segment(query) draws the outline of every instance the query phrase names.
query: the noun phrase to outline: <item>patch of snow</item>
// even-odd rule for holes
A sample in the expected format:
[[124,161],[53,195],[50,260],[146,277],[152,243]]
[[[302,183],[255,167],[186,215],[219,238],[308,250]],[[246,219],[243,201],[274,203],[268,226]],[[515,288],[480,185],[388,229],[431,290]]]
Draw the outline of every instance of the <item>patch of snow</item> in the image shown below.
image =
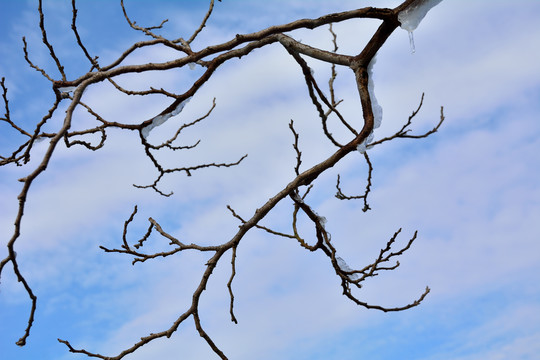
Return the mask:
[[[327,221],[327,220],[324,216],[320,216],[317,212],[313,211],[314,214],[317,218],[319,222],[323,228],[324,229],[326,225]],[[304,203],[303,199],[296,193],[294,191],[291,196],[292,196],[293,200],[298,203]]]
[[303,203],[303,202],[302,198],[297,194],[299,193],[293,192],[292,191],[292,195],[291,195],[294,201],[299,203]]
[[357,151],[358,151],[362,154],[366,151],[367,147],[374,137],[373,132],[364,140],[364,141],[357,146]]
[[367,69],[368,75],[368,91],[370,95],[371,102],[373,115],[374,119],[374,129],[380,127],[382,120],[382,116],[383,112],[382,108],[379,104],[375,95],[374,89],[373,72],[373,66],[376,62],[376,55],[370,62]]
[[73,92],[76,88],[75,86],[72,86],[68,87],[59,87],[58,90],[62,93],[68,93]]
[[[368,75],[368,90],[370,97],[374,122],[373,130],[381,126],[382,120],[383,109],[378,102],[374,91],[373,70],[373,66],[376,62],[376,55],[370,62],[367,69]],[[361,153],[365,152],[369,143],[374,139],[373,131],[362,143],[357,146],[357,150]]]
[[320,216],[316,213],[315,213],[319,221],[319,222],[324,229],[326,226],[327,220],[324,216]]
[[405,30],[409,32],[409,39],[411,48],[411,52],[414,53],[415,51],[413,32],[418,26],[429,10],[440,3],[443,0],[419,0],[415,2],[415,3],[399,13],[398,16],[398,21],[401,23],[400,27]]
[[[346,272],[351,272],[353,271],[348,265],[341,257],[337,256],[336,255],[336,260],[338,265],[340,269]],[[359,278],[359,274],[355,273],[356,274],[351,274],[347,276],[352,280],[356,280]]]
[[174,116],[178,115],[189,101],[192,98],[190,97],[178,104],[178,106],[171,112],[165,114],[159,115],[153,118],[151,123],[142,129],[142,136],[146,139],[149,134],[154,128],[163,124],[169,119]]

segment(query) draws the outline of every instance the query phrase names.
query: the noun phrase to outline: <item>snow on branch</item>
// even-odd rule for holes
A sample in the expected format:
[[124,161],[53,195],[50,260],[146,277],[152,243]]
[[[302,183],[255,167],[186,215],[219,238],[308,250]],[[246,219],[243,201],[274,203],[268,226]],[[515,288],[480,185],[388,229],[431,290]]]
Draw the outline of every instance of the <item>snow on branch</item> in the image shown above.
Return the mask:
[[177,115],[182,111],[186,104],[190,101],[191,97],[190,97],[185,100],[179,103],[173,111],[163,114],[155,116],[150,124],[144,127],[141,131],[142,136],[146,139],[151,131],[155,128],[165,123],[169,119]]
[[415,53],[415,48],[413,35],[413,31],[415,30],[426,15],[429,10],[440,3],[443,0],[419,0],[414,3],[398,14],[398,20],[402,29],[406,30],[409,34],[409,38],[410,42],[411,52]]

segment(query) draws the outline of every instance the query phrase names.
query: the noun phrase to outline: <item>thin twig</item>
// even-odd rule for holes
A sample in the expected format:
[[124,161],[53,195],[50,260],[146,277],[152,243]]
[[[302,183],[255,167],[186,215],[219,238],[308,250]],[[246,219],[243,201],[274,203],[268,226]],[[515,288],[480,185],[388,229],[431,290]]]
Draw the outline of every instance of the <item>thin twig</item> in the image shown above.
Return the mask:
[[[62,81],[66,81],[66,75],[64,71],[64,66],[60,62],[54,51],[53,46],[48,42],[47,35],[44,23],[44,16],[42,8],[42,0],[39,0],[38,4],[39,20],[39,26],[41,30],[42,36],[42,42],[46,45],[49,50],[51,58],[53,59],[62,77]],[[26,48],[26,43],[25,46]]]
[[345,200],[362,199],[364,200],[364,206],[363,211],[365,212],[371,209],[367,201],[367,197],[370,191],[372,184],[372,178],[373,166],[366,151],[363,154],[366,161],[368,165],[368,173],[366,186],[365,191],[363,195],[351,196],[345,195],[342,191],[340,187],[340,174],[337,175],[337,181],[336,186],[337,192],[335,197],[341,200]]

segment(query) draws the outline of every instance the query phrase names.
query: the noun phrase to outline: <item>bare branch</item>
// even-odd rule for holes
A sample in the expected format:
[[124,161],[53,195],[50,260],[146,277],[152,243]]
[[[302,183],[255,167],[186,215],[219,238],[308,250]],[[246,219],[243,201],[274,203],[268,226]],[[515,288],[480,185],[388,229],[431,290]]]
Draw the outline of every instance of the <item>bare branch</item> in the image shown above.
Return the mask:
[[[331,67],[331,76],[329,80],[329,88],[331,104],[335,107],[337,106],[339,102],[337,102],[335,96],[334,83],[336,79],[337,75],[336,68],[336,64],[332,64]],[[329,32],[330,32],[332,36],[333,50],[334,53],[337,53],[338,48],[337,41],[337,36],[333,30],[332,24],[330,24],[329,27]]]
[[0,120],[6,122],[12,127],[20,133],[29,137],[31,136],[30,134],[18,126],[13,122],[11,121],[9,107],[9,102],[7,97],[7,93],[8,89],[5,85],[5,79],[3,76],[0,81],[0,85],[2,88],[2,98],[4,102],[4,106],[5,112],[4,117],[1,117]]
[[143,27],[136,25],[136,22],[131,20],[127,14],[127,12],[124,5],[124,1],[120,0],[121,5],[124,16],[130,27],[134,29],[142,32],[146,35],[158,40],[164,40],[164,38],[158,35],[155,34],[150,30],[161,29],[166,22],[168,22],[168,19],[164,19],[159,25],[155,26],[147,27]]
[[318,91],[318,87],[315,81],[311,74],[311,70],[305,61],[293,50],[289,48],[286,48],[292,56],[297,62],[301,67],[304,75],[306,84],[308,88],[309,95],[314,105],[318,112],[322,122],[323,131],[326,136],[334,145],[338,147],[342,147],[343,145],[337,142],[330,132],[329,132],[327,126],[327,115],[324,111],[320,103],[315,94],[314,89],[315,87]]
[[236,255],[237,245],[236,245],[232,247],[231,264],[231,275],[229,280],[227,284],[227,287],[229,291],[230,299],[230,310],[229,310],[231,317],[231,321],[237,324],[238,322],[234,314],[234,296],[232,288],[232,282],[236,274]]
[[[49,50],[51,58],[54,60],[59,71],[62,76],[62,80],[66,82],[66,75],[64,71],[64,66],[62,66],[58,58],[55,53],[52,45],[48,41],[44,23],[44,15],[42,9],[42,0],[39,0],[38,4],[39,22],[39,26],[41,30],[43,44],[45,44]],[[25,50],[26,48],[26,42],[25,44]],[[44,76],[46,74],[43,72]],[[26,49],[25,52],[26,55]]]
[[279,38],[280,43],[287,49],[294,49],[295,52],[303,54],[308,56],[328,63],[341,65],[346,66],[350,66],[353,59],[351,56],[342,55],[335,52],[330,52],[312,47],[299,42],[288,36],[281,34],[280,33]]
[[293,147],[296,153],[296,160],[295,171],[296,175],[299,175],[299,171],[301,163],[301,152],[299,149],[298,143],[299,137],[298,133],[294,130],[294,125],[292,118],[289,124],[289,127],[292,133],[293,133],[294,139]]
[[162,89],[156,89],[152,87],[151,86],[149,90],[139,91],[128,90],[118,84],[117,82],[110,78],[106,79],[118,90],[123,93],[127,95],[131,95],[144,96],[154,94],[159,94],[167,96],[172,98],[177,99],[181,96],[180,95],[174,94],[161,88]]
[[[255,227],[259,229],[263,230],[271,234],[288,238],[295,238],[295,236],[276,231],[256,223]],[[234,217],[240,220],[242,224],[244,224],[248,221],[245,220],[239,215],[228,205],[227,204],[227,209],[231,212]]]
[[402,255],[405,251],[409,249],[417,236],[417,231],[405,246],[396,252],[390,252],[392,246],[401,230],[400,228],[391,238],[387,243],[386,247],[381,250],[376,260],[372,263],[359,270],[351,270],[348,266],[341,258],[337,257],[333,258],[333,264],[337,274],[341,277],[342,281],[343,294],[357,304],[369,309],[375,309],[387,312],[403,311],[419,305],[431,290],[427,287],[417,300],[404,306],[390,308],[377,305],[373,305],[360,300],[352,294],[350,285],[353,284],[356,288],[361,288],[361,283],[367,279],[378,275],[378,271],[387,270],[394,270],[399,266],[399,262],[392,266],[387,267],[381,265],[389,261],[395,257]]
[[200,336],[205,339],[205,340],[215,353],[222,359],[226,360],[228,359],[225,355],[217,346],[203,329],[201,325],[200,319],[197,311],[196,310],[193,314],[193,318],[195,323],[195,326],[198,331]]
[[424,98],[424,94],[422,94],[420,102],[418,107],[412,113],[409,117],[407,122],[403,125],[401,129],[391,136],[380,139],[369,144],[367,148],[371,148],[375,146],[394,139],[399,138],[409,138],[416,139],[425,138],[434,133],[437,132],[440,127],[443,123],[445,119],[444,114],[444,109],[445,108],[441,107],[440,112],[440,117],[439,121],[435,126],[435,127],[423,134],[419,135],[411,135],[408,133],[412,130],[409,128],[412,124],[412,120],[418,113],[422,107]]
[[177,172],[185,172],[187,176],[191,176],[192,172],[200,169],[212,167],[220,168],[221,167],[230,167],[235,166],[241,163],[248,155],[243,155],[240,159],[235,162],[229,163],[211,163],[201,164],[193,166],[180,167],[176,168],[170,168],[166,169],[161,166],[150,152],[149,147],[145,147],[146,152],[147,156],[151,159],[154,165],[159,172],[159,175],[153,183],[149,185],[134,185],[135,187],[140,188],[153,188],[157,192],[164,196],[168,197],[172,195],[173,192],[166,194],[158,190],[157,186],[161,179],[166,174]]
[[28,337],[30,336],[30,331],[34,322],[35,313],[37,305],[37,296],[33,292],[29,284],[25,278],[20,271],[18,263],[16,259],[16,253],[13,248],[13,243],[8,244],[8,256],[0,262],[0,276],[5,265],[10,262],[12,263],[13,270],[17,278],[18,282],[22,283],[24,288],[28,295],[31,301],[31,306],[24,334],[15,344],[21,347],[25,345]]
[[73,12],[71,28],[74,33],[75,37],[76,37],[77,43],[85,55],[86,57],[92,65],[91,72],[94,68],[99,70],[100,69],[99,65],[97,61],[97,57],[91,57],[85,46],[84,46],[80,37],[78,31],[76,24],[77,13],[78,11],[76,8],[76,0],[72,0],[72,14]]
[[[366,308],[384,311],[400,311],[419,305],[429,291],[429,287],[416,301],[404,306],[391,308],[365,303],[353,295],[351,288],[360,289],[364,281],[377,276],[382,271],[395,270],[399,265],[397,258],[405,253],[417,238],[417,233],[401,248],[393,250],[401,229],[394,234],[371,263],[355,270],[346,265],[332,242],[325,218],[317,213],[307,200],[309,194],[319,176],[333,167],[367,141],[373,131],[374,121],[368,84],[368,67],[374,56],[398,25],[397,13],[418,0],[407,0],[395,9],[366,8],[325,15],[315,19],[303,19],[265,29],[249,34],[239,34],[224,43],[206,46],[197,51],[191,50],[191,44],[206,26],[214,8],[214,0],[199,25],[188,39],[179,38],[171,40],[155,33],[155,29],[161,29],[167,20],[156,26],[146,27],[139,26],[128,16],[123,0],[121,4],[123,14],[130,27],[152,38],[133,44],[108,65],[100,66],[96,57],[92,57],[80,38],[77,22],[76,0],[72,0],[72,16],[71,27],[78,46],[92,66],[90,70],[77,78],[68,80],[63,67],[47,37],[41,0],[39,0],[38,12],[42,40],[61,76],[60,80],[55,79],[30,61],[26,41],[23,37],[24,56],[30,67],[38,71],[52,84],[55,100],[45,116],[35,124],[33,132],[23,130],[11,118],[4,77],[1,81],[5,114],[0,120],[27,138],[9,157],[1,157],[0,166],[12,163],[23,165],[29,162],[34,142],[48,138],[49,144],[36,169],[20,180],[23,184],[18,197],[19,203],[12,236],[7,244],[8,254],[0,263],[0,275],[8,263],[12,264],[17,280],[23,284],[31,303],[27,328],[18,342],[21,346],[25,344],[34,320],[37,298],[19,268],[14,247],[20,235],[21,226],[29,190],[35,179],[46,170],[61,139],[68,148],[78,144],[94,152],[104,146],[109,128],[134,131],[138,134],[146,156],[158,172],[155,180],[150,185],[133,185],[138,188],[151,188],[163,196],[173,195],[161,191],[158,185],[165,175],[180,172],[190,176],[194,171],[206,168],[227,168],[239,165],[247,155],[234,162],[212,162],[166,167],[159,160],[159,153],[165,149],[174,151],[193,149],[200,143],[178,145],[178,139],[184,130],[208,118],[216,106],[215,98],[206,114],[180,125],[160,144],[153,144],[147,139],[152,129],[178,114],[189,99],[197,94],[203,85],[208,82],[219,67],[232,59],[241,58],[260,48],[279,42],[300,66],[308,90],[308,94],[319,115],[323,132],[337,150],[306,170],[301,171],[302,155],[299,145],[299,136],[291,119],[289,126],[294,138],[293,146],[296,156],[293,178],[245,219],[228,206],[229,211],[240,223],[234,235],[214,245],[206,246],[187,242],[163,229],[159,222],[150,217],[147,229],[136,241],[130,241],[128,234],[138,210],[136,205],[124,224],[121,243],[117,248],[100,247],[105,253],[117,253],[129,256],[133,264],[153,259],[169,257],[181,252],[203,252],[210,255],[188,308],[183,309],[168,329],[142,337],[135,344],[112,357],[74,348],[67,340],[57,339],[71,352],[102,359],[121,359],[156,339],[171,336],[186,319],[192,316],[196,330],[216,355],[223,359],[228,358],[202,326],[199,311],[200,298],[220,260],[230,250],[231,272],[227,285],[230,300],[229,311],[232,322],[238,323],[234,311],[234,296],[232,284],[236,274],[237,249],[247,232],[255,228],[273,235],[296,241],[304,248],[312,252],[320,250],[327,256],[341,282],[343,294],[355,303]],[[156,96],[170,98],[172,102],[151,118],[140,119],[130,124],[110,120],[96,112],[90,103],[81,101],[85,89],[108,80],[122,94],[137,96]],[[196,80],[183,86],[183,90],[146,87],[141,90],[130,90],[118,84],[118,77],[122,75],[179,69],[194,62],[205,69]],[[361,18],[378,19],[383,22],[364,48],[354,55],[338,54],[337,36],[332,29],[332,23]],[[342,100],[337,100],[334,86],[337,75],[336,65],[347,66],[354,74],[363,114],[358,125],[352,126],[337,109]],[[154,46],[162,45],[178,51],[178,57],[167,62],[123,65],[124,60],[138,49]],[[332,37],[333,51],[328,51],[304,44],[285,34],[295,30],[317,28],[327,24]],[[292,234],[274,230],[261,224],[266,216],[285,198],[292,199]],[[323,61],[331,67],[328,97],[322,92],[304,56]],[[423,138],[437,131],[444,120],[442,107],[439,124],[423,135],[409,135],[410,127],[423,102],[423,94],[420,104],[402,128],[394,135],[369,144],[368,148],[396,138]],[[373,166],[366,152],[363,156],[368,165],[367,183],[363,195],[345,195],[340,186],[340,175],[337,175],[336,196],[340,200],[364,199],[363,211],[370,209],[367,200],[372,184]],[[74,110],[81,105],[98,124],[80,130],[72,130]],[[333,113],[348,131],[349,137],[342,143],[337,141],[328,128],[328,118]],[[41,130],[58,108],[62,100],[69,103],[61,125],[46,133]],[[305,215],[315,231],[315,237],[305,239],[299,234],[298,218]],[[163,251],[149,250],[148,242],[157,238],[165,242]],[[87,139],[98,135],[102,138],[96,144]]]
[[[61,99],[57,97],[53,105],[48,112],[37,125],[31,138],[29,142],[23,155],[24,163],[28,163],[30,160],[30,152],[35,142],[39,137],[42,128],[47,122],[47,121],[51,119],[54,113],[57,109],[60,103]],[[51,157],[52,155],[52,149],[51,151]],[[66,131],[68,129],[66,126]]]
[[42,69],[33,63],[29,58],[26,39],[24,36],[22,39],[23,43],[23,47],[24,57],[30,67],[41,73],[45,78],[52,82],[54,82],[54,80]]
[[337,177],[336,190],[337,188],[336,198],[343,200],[364,199],[364,206],[363,211],[365,212],[371,209],[367,201],[367,197],[370,191],[372,184],[371,179],[372,181],[372,175],[373,167],[368,155],[366,151],[363,154],[366,161],[368,165],[368,171],[367,182],[365,190],[364,195],[350,196],[344,195],[340,187],[340,176],[338,173]]
[[209,8],[199,27],[198,27],[192,35],[187,41],[187,44],[191,44],[200,33],[205,26],[209,18],[212,13],[214,6],[214,0],[210,0],[210,3]]

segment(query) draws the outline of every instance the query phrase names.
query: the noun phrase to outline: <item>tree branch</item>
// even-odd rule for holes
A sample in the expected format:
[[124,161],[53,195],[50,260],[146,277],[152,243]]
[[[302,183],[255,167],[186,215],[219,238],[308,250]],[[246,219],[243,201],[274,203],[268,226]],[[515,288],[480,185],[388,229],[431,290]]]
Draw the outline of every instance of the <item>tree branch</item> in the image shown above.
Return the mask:
[[[1,157],[0,166],[12,163],[23,165],[28,164],[34,142],[44,138],[50,141],[37,167],[21,180],[22,188],[18,196],[19,204],[11,238],[7,243],[8,255],[0,263],[0,275],[8,263],[12,264],[14,273],[25,289],[31,302],[27,328],[17,344],[21,346],[25,344],[34,320],[37,298],[20,270],[16,257],[15,245],[19,237],[29,190],[34,181],[46,170],[62,139],[68,148],[78,144],[94,152],[103,147],[107,139],[107,128],[135,131],[138,135],[146,156],[157,170],[156,180],[148,185],[133,185],[139,188],[151,188],[161,195],[172,196],[159,190],[158,185],[166,174],[183,172],[189,177],[194,171],[206,168],[226,168],[239,165],[247,155],[234,162],[213,162],[165,167],[158,159],[158,153],[164,149],[175,151],[193,149],[199,144],[175,145],[182,131],[208,118],[216,106],[215,98],[208,112],[194,120],[183,122],[171,136],[160,144],[152,144],[148,139],[151,130],[174,116],[178,116],[186,104],[214,74],[219,67],[233,59],[239,59],[260,48],[279,42],[299,65],[308,89],[308,94],[319,115],[323,132],[337,150],[301,172],[302,156],[299,146],[299,135],[291,119],[289,126],[294,138],[293,147],[295,154],[294,177],[248,217],[244,218],[227,205],[233,216],[240,222],[236,234],[216,245],[206,246],[192,243],[188,244],[164,230],[156,220],[150,217],[147,231],[135,242],[129,241],[128,232],[138,210],[136,205],[124,224],[121,243],[118,248],[99,247],[106,253],[115,253],[131,256],[133,264],[153,259],[169,257],[184,251],[204,252],[210,255],[188,308],[165,330],[142,337],[132,346],[111,357],[75,348],[66,340],[58,339],[70,352],[107,360],[118,360],[156,339],[171,336],[186,319],[192,317],[197,331],[216,355],[223,359],[228,359],[202,326],[199,311],[200,299],[220,259],[231,250],[231,274],[226,286],[230,297],[229,312],[233,323],[239,322],[234,313],[234,297],[232,283],[236,275],[237,248],[247,233],[254,228],[294,241],[310,252],[323,251],[341,282],[344,296],[364,308],[386,311],[400,311],[419,305],[429,292],[429,287],[413,302],[404,306],[390,307],[369,304],[358,299],[351,291],[352,287],[361,288],[363,282],[378,275],[382,271],[397,269],[400,263],[396,259],[409,249],[417,237],[417,232],[399,251],[392,250],[401,229],[396,232],[372,262],[357,270],[351,269],[341,257],[332,242],[326,221],[308,202],[308,195],[321,174],[330,170],[344,158],[366,144],[372,136],[374,125],[371,95],[368,88],[369,76],[367,69],[376,54],[399,24],[397,14],[419,0],[407,0],[394,9],[365,8],[325,15],[315,19],[302,19],[285,24],[273,26],[250,34],[239,34],[228,41],[192,51],[191,44],[206,26],[214,9],[213,0],[199,25],[188,39],[168,39],[153,32],[163,27],[167,19],[156,26],[141,27],[129,17],[122,0],[121,5],[124,17],[129,26],[152,39],[133,44],[108,65],[102,66],[90,55],[79,34],[76,23],[77,17],[76,2],[72,0],[72,15],[71,28],[78,46],[92,66],[91,70],[69,81],[62,65],[47,37],[41,0],[39,0],[38,11],[42,41],[61,75],[61,79],[55,79],[30,60],[25,37],[23,49],[24,56],[30,67],[38,71],[52,84],[55,100],[45,116],[35,124],[33,132],[22,130],[11,117],[4,78],[0,81],[5,114],[1,119],[26,139],[9,157]],[[91,104],[82,100],[85,90],[107,80],[122,94],[139,96],[158,95],[170,99],[171,103],[151,118],[140,119],[130,124],[110,120],[99,114]],[[118,84],[117,78],[122,75],[178,69],[194,63],[205,69],[200,76],[182,90],[158,89],[150,87],[145,90],[129,90]],[[354,55],[338,54],[337,35],[333,32],[332,24],[352,19],[377,19],[383,21],[367,44]],[[336,100],[334,84],[337,74],[335,65],[345,66],[352,71],[361,103],[362,116],[354,127],[336,108],[343,100]],[[154,46],[163,45],[178,52],[178,58],[166,62],[123,65],[124,60],[138,49]],[[313,29],[330,24],[333,51],[328,51],[296,41],[289,32],[302,29]],[[277,231],[261,224],[264,218],[286,197],[292,200],[292,233]],[[423,138],[436,132],[444,121],[442,107],[439,123],[431,130],[422,135],[409,135],[410,127],[423,102],[423,94],[420,104],[402,128],[395,134],[367,145],[367,149],[396,138]],[[325,62],[332,68],[328,83],[330,96],[324,94],[311,72],[305,56]],[[367,200],[372,184],[373,166],[364,146],[361,151],[368,166],[367,182],[364,195],[345,195],[340,188],[340,176],[337,174],[336,197],[341,200],[364,199],[363,211],[370,209]],[[74,112],[78,106],[83,107],[99,125],[75,131],[71,128],[74,121]],[[69,102],[61,125],[49,133],[42,132],[43,126],[50,120],[62,101]],[[327,119],[333,112],[348,131],[346,140],[338,142],[328,128]],[[308,218],[315,231],[315,238],[307,240],[300,236],[298,228],[298,216],[302,213]],[[154,239],[153,234],[165,239],[168,247],[165,251],[148,251],[145,245]],[[98,134],[102,137],[97,144],[90,143],[85,136]]]

